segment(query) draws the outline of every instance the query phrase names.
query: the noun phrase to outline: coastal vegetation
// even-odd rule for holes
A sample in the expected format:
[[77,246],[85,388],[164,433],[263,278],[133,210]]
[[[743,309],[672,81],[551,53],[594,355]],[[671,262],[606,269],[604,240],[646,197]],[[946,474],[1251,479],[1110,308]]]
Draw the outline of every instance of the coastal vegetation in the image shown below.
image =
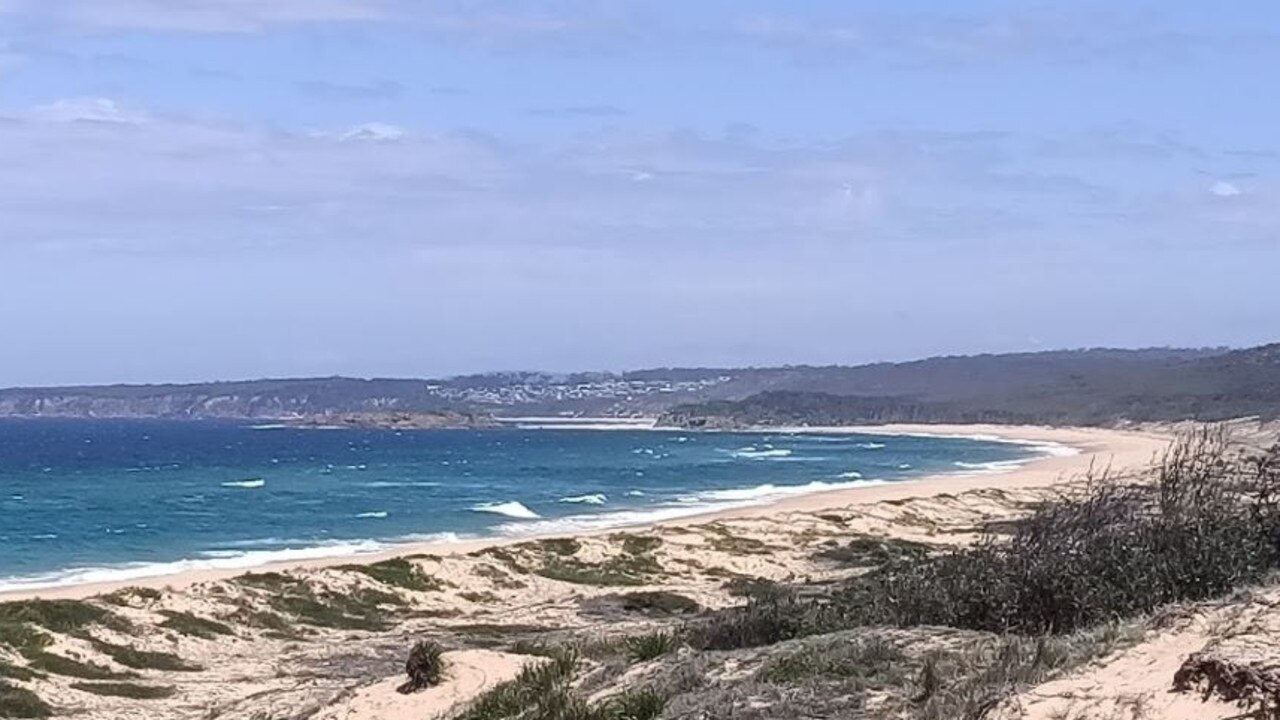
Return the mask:
[[661,416],[664,424],[689,427],[902,422],[973,422],[1106,425],[1122,421],[1222,420],[1247,416],[1280,417],[1280,343],[1245,349],[1099,349],[929,358],[910,362],[841,366],[795,366],[764,368],[664,368],[616,374],[500,373],[432,380],[324,378],[168,385],[0,389],[0,417],[261,418],[295,425],[398,428],[489,427],[501,416],[560,415]]
[[[461,718],[597,718],[609,711],[574,694],[575,682],[587,683],[618,657],[627,665],[662,662],[664,681],[624,684],[617,692],[642,693],[653,716],[766,718],[800,716],[984,718],[1013,693],[1141,640],[1169,607],[1224,596],[1235,589],[1265,581],[1280,567],[1280,449],[1249,455],[1229,447],[1220,432],[1204,432],[1186,439],[1169,452],[1149,479],[1133,480],[1100,473],[1011,526],[1007,534],[991,532],[972,546],[941,550],[917,543],[879,543],[858,537],[838,546],[832,560],[865,569],[833,587],[734,582],[748,603],[622,638],[619,643],[561,647],[531,646],[538,654],[556,658],[483,697]],[[1180,674],[1182,685],[1237,702],[1258,717],[1267,717],[1277,698],[1270,676],[1202,663]],[[723,677],[716,668],[727,663],[755,670]],[[596,669],[577,667],[586,656]]]
[[[424,556],[307,571],[250,573],[177,596],[172,592],[126,590],[83,601],[25,601],[0,604],[0,717],[42,717],[74,708],[74,697],[97,696],[93,702],[137,702],[165,714],[190,701],[188,678],[200,671],[201,684],[224,681],[214,648],[261,654],[263,664],[332,691],[307,702],[337,702],[357,684],[403,672],[400,690],[416,694],[452,680],[454,649],[509,653],[524,658],[503,681],[452,711],[464,720],[599,720],[802,717],[995,719],[1010,696],[1142,643],[1207,603],[1225,603],[1249,587],[1268,588],[1280,567],[1280,450],[1243,450],[1217,430],[1186,436],[1153,469],[1137,474],[1096,473],[1073,482],[1022,494],[988,489],[875,504],[874,513],[848,507],[810,514],[724,520],[649,531],[539,540],[492,547],[470,555]],[[1176,680],[1182,691],[1236,703],[1255,717],[1274,717],[1279,682],[1264,668],[1219,648],[1187,658]],[[905,538],[881,534],[884,522],[905,532]]]
[[405,671],[408,676],[408,681],[397,688],[398,693],[408,694],[439,685],[444,677],[446,664],[443,658],[444,648],[437,642],[425,640],[415,644],[411,650],[405,665]]

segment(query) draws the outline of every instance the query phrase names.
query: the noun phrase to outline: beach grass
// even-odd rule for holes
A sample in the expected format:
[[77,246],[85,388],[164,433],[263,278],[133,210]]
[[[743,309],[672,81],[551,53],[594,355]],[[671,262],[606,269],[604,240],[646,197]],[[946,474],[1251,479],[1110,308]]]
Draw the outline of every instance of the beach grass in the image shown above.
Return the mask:
[[23,719],[30,718],[46,718],[53,714],[53,709],[34,692],[25,688],[0,681],[0,717],[7,718]]
[[352,564],[340,566],[336,569],[352,572],[361,573],[383,584],[417,592],[440,591],[444,586],[440,580],[425,573],[417,563],[405,558],[396,558],[369,564]]
[[202,667],[184,660],[176,654],[159,651],[146,651],[126,646],[118,645],[95,639],[91,642],[96,650],[110,657],[119,664],[133,669],[184,672],[193,672],[202,671]]
[[675,650],[682,643],[679,633],[675,631],[660,630],[652,632],[625,638],[623,644],[628,660],[639,663],[655,659]]
[[31,669],[51,674],[90,680],[105,680],[124,679],[137,677],[137,674],[129,671],[119,672],[93,662],[77,660],[61,655],[44,651],[34,651],[25,655]]
[[157,686],[118,682],[100,682],[96,683],[72,683],[71,687],[76,690],[97,695],[142,700],[164,699],[173,696],[177,690],[170,686]]
[[[127,621],[105,609],[84,600],[49,600],[34,599],[0,603],[0,626],[33,625],[58,633],[67,634],[77,634],[94,624],[119,629],[128,629]],[[0,629],[0,637],[11,638],[15,636],[6,631]]]
[[98,596],[97,600],[113,605],[128,607],[134,599],[146,602],[156,601],[162,597],[161,591],[153,588],[137,586],[131,586]]
[[208,640],[214,639],[219,636],[226,636],[233,635],[234,631],[231,627],[224,623],[187,612],[167,610],[163,610],[159,612],[167,618],[160,623],[159,627],[172,630],[181,634]]

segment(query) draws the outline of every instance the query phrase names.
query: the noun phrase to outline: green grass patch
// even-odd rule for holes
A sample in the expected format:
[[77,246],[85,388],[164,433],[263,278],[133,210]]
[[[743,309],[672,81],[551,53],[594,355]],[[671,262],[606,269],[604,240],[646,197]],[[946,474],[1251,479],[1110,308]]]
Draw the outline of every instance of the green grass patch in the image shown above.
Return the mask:
[[52,644],[53,637],[24,622],[0,622],[0,645],[22,652],[38,650]]
[[371,564],[354,564],[339,566],[339,570],[361,573],[381,583],[413,591],[422,592],[438,591],[443,588],[443,583],[434,577],[426,574],[419,565],[405,558],[396,558]]
[[893,562],[915,561],[925,559],[932,550],[931,546],[922,543],[890,538],[879,538],[868,536],[862,536],[851,539],[843,545],[825,548],[816,553],[815,557],[848,567],[859,567],[878,566]]
[[[78,634],[91,625],[100,625],[117,629],[128,628],[128,622],[105,609],[84,601],[66,600],[37,600],[29,600],[0,603],[0,627],[26,624],[33,625],[61,634]],[[8,634],[0,632],[0,638]]]
[[189,663],[173,653],[154,651],[147,651],[97,640],[92,641],[95,649],[110,657],[119,664],[133,669],[187,672],[194,672],[204,670],[201,666]]
[[621,542],[623,552],[634,555],[651,554],[663,545],[663,541],[660,537],[629,534],[614,534],[609,539]]
[[675,650],[680,644],[681,640],[677,633],[668,631],[658,631],[626,638],[623,643],[628,658],[634,662],[644,662],[655,659]]
[[103,696],[118,697],[141,700],[167,699],[175,694],[175,688],[168,686],[150,686],[131,683],[105,682],[103,683],[74,683],[70,686],[76,690]]
[[576,554],[581,548],[581,544],[578,540],[571,538],[553,538],[540,540],[533,543],[527,543],[521,545],[532,545],[544,552],[564,556],[570,556]]
[[698,602],[686,596],[670,591],[646,591],[626,593],[617,596],[623,611],[660,615],[667,615],[690,614],[699,612],[701,608]]
[[881,638],[859,638],[825,647],[808,647],[769,659],[756,674],[764,682],[786,685],[808,682],[818,679],[837,679],[845,681],[844,686],[858,692],[881,689],[889,685],[903,682],[907,658],[894,644]]
[[403,607],[405,603],[400,596],[369,589],[358,589],[348,594],[316,593],[306,586],[300,585],[287,592],[271,596],[268,601],[274,611],[294,617],[297,622],[311,626],[339,629],[377,631],[390,627],[391,622],[383,606]]
[[43,651],[36,651],[26,655],[29,665],[31,669],[51,674],[90,680],[107,680],[133,678],[137,674],[130,672],[118,672],[104,666],[90,662],[77,660],[60,655]]
[[235,583],[243,586],[275,592],[282,592],[286,590],[295,588],[303,584],[303,581],[295,577],[276,572],[265,572],[263,573],[247,573],[232,579]]
[[185,612],[164,610],[160,613],[167,618],[158,626],[189,636],[212,640],[219,636],[234,635],[233,629],[224,623]]
[[753,555],[770,554],[780,548],[769,545],[758,539],[736,535],[723,525],[716,523],[704,526],[708,532],[705,536],[710,546],[716,551],[733,555]]
[[23,681],[29,681],[37,679],[42,679],[47,676],[25,667],[13,664],[4,660],[0,660],[0,678],[5,678]]
[[99,596],[99,601],[118,606],[131,606],[133,600],[148,602],[159,600],[162,596],[161,591],[151,588],[134,586],[124,588]]
[[52,714],[52,708],[47,704],[35,693],[27,689],[0,681],[0,718],[46,718]]
[[512,590],[523,589],[528,587],[527,583],[512,577],[509,573],[499,568],[489,565],[478,565],[473,571],[476,575],[487,579],[493,583],[497,588]]

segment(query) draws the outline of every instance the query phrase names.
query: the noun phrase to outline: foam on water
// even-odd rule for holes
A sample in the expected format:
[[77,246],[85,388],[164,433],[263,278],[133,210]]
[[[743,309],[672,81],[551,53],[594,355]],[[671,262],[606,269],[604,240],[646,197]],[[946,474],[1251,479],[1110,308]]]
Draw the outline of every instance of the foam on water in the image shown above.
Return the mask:
[[354,556],[378,552],[387,549],[384,544],[369,540],[358,540],[314,545],[306,547],[253,551],[213,550],[202,552],[200,558],[158,563],[126,563],[110,566],[73,568],[61,571],[27,576],[13,576],[0,578],[0,592],[29,591],[84,584],[124,582],[200,570],[233,570],[248,569],[272,563]]
[[[1076,450],[1047,443],[974,444],[900,438],[878,442],[864,434],[818,437],[819,433],[597,433],[499,430],[480,432],[403,433],[357,430],[331,433],[253,432],[248,427],[193,423],[11,424],[0,450],[0,475],[7,482],[0,504],[9,508],[4,533],[12,551],[0,560],[0,590],[151,577],[194,569],[245,569],[266,563],[358,554],[408,543],[629,526],[760,504],[807,494],[867,486],[948,472],[958,475],[1001,471],[1042,454],[1071,455]],[[85,437],[95,433],[89,462],[61,463],[58,458],[82,456]],[[882,480],[867,480],[852,468],[880,468]]]
[[506,502],[483,503],[472,506],[471,510],[475,512],[488,513],[521,519],[537,519],[542,517],[518,501],[508,501]]
[[559,502],[564,503],[602,505],[607,502],[607,496],[602,493],[596,493],[577,496],[573,496],[560,498]]
[[771,448],[761,449],[757,449],[753,447],[748,447],[731,452],[732,456],[737,458],[752,459],[759,459],[788,457],[792,455],[792,450],[788,449],[777,449]]

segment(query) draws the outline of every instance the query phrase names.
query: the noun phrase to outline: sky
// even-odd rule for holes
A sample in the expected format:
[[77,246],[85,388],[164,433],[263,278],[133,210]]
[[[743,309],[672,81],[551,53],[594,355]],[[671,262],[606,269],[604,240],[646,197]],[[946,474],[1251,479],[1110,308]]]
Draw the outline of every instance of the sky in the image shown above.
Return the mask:
[[1242,346],[1280,340],[1280,2],[936,0],[0,0],[0,386],[175,381],[318,375],[430,376],[504,369],[604,370],[681,365],[847,364],[940,355],[1106,346]]

